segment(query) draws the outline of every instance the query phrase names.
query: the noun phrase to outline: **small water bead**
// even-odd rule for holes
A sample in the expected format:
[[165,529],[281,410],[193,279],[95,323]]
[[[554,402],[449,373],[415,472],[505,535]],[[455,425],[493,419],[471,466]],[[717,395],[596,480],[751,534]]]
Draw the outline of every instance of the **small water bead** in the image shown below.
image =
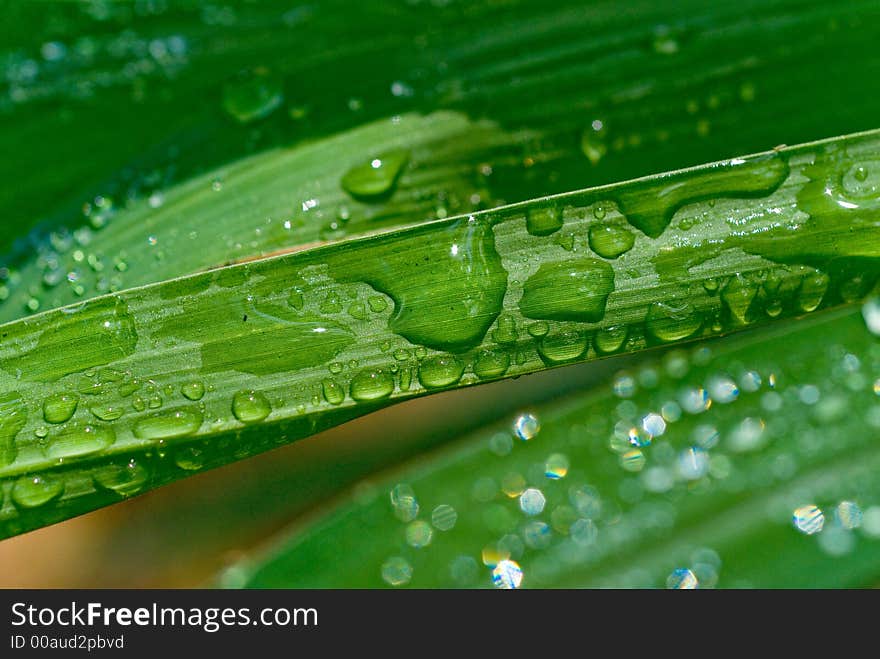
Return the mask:
[[632,249],[635,241],[635,233],[621,226],[606,224],[595,224],[590,226],[588,236],[589,247],[598,255],[607,259],[615,259]]
[[409,151],[405,149],[397,149],[372,158],[349,169],[342,178],[340,183],[342,188],[354,198],[369,200],[384,196],[392,191],[409,159]]
[[391,557],[382,564],[381,569],[381,575],[383,580],[390,585],[396,587],[408,584],[412,578],[413,572],[412,567],[407,560],[401,557]]
[[631,375],[624,373],[619,373],[615,378],[613,382],[613,391],[616,396],[620,398],[629,398],[633,396],[636,390],[636,385],[635,380]]
[[500,377],[506,372],[510,364],[510,358],[507,352],[500,350],[483,350],[476,357],[473,368],[476,375],[482,379],[488,379]]
[[593,343],[598,353],[605,354],[610,354],[616,352],[621,349],[627,339],[629,330],[628,326],[620,325],[600,329],[595,335]]
[[860,507],[855,503],[851,501],[841,501],[836,508],[836,517],[842,527],[848,530],[852,530],[861,527],[863,520],[863,514]]
[[43,403],[43,414],[44,418],[48,423],[59,424],[66,422],[71,418],[77,409],[78,399],[76,395],[65,393],[61,393],[48,396]]
[[402,521],[407,522],[413,521],[417,517],[419,510],[419,505],[412,488],[408,484],[402,483],[394,486],[390,492],[390,499],[395,516]]
[[181,385],[180,391],[182,395],[189,400],[194,401],[200,400],[204,395],[205,391],[205,387],[203,383],[199,381],[192,381]]
[[529,324],[527,328],[529,335],[535,338],[540,338],[546,336],[550,329],[549,323],[542,321]]
[[644,416],[641,421],[642,428],[653,438],[663,435],[666,430],[666,423],[662,416],[659,414],[653,412]]
[[350,394],[353,399],[361,402],[379,400],[387,397],[393,392],[394,386],[394,381],[392,376],[384,369],[366,369],[361,371],[351,380],[350,387]]
[[534,488],[528,488],[520,495],[519,504],[522,511],[527,515],[532,516],[540,514],[544,509],[546,502],[546,498],[541,490]]
[[125,497],[134,495],[141,491],[147,483],[150,475],[148,469],[133,458],[125,462],[120,462],[104,465],[96,469],[93,474],[93,479],[96,485]]
[[419,380],[425,388],[437,388],[449,386],[459,381],[463,375],[464,365],[458,358],[452,355],[436,355],[422,361],[419,367],[418,374]]
[[564,221],[562,210],[560,207],[545,207],[543,208],[532,208],[527,211],[526,220],[526,226],[527,230],[530,235],[542,237],[550,235],[562,228]]
[[798,304],[802,311],[811,312],[818,308],[824,298],[827,291],[830,279],[826,273],[817,272],[816,273],[808,275],[802,280],[798,300]]
[[59,477],[49,474],[40,476],[25,476],[20,478],[14,483],[11,493],[12,500],[20,507],[29,508],[39,507],[60,496],[64,489],[64,481]]
[[544,473],[546,477],[552,480],[558,480],[563,478],[567,475],[569,468],[569,459],[564,454],[556,453],[549,456],[545,463]]
[[133,432],[136,438],[158,441],[190,435],[198,430],[203,420],[203,414],[198,408],[192,407],[187,408],[181,407],[150,414],[139,419],[133,427]]
[[201,448],[188,446],[181,448],[174,453],[174,462],[178,467],[187,471],[195,471],[203,468],[204,464],[204,453]]
[[739,388],[731,377],[724,375],[710,377],[707,383],[707,389],[711,398],[719,403],[726,404],[733,402],[739,397]]
[[415,548],[422,548],[429,545],[433,537],[433,531],[428,523],[421,520],[410,522],[406,528],[405,534],[407,544]]
[[562,363],[578,359],[587,351],[589,344],[589,336],[582,332],[570,330],[557,333],[553,333],[541,338],[538,343],[538,352],[545,362],[552,364]]
[[529,413],[524,413],[517,417],[513,424],[513,434],[522,441],[528,441],[534,438],[539,432],[541,427],[538,418]]
[[492,580],[496,588],[503,589],[518,589],[521,585],[523,578],[523,571],[517,562],[507,559],[498,561],[492,571]]
[[818,533],[823,529],[825,521],[824,513],[815,505],[809,504],[798,507],[794,510],[792,520],[795,528],[805,534],[810,535]]
[[344,400],[345,396],[344,388],[334,381],[329,379],[324,379],[322,382],[322,393],[325,400],[329,403],[335,405],[341,404]]
[[667,577],[666,584],[666,589],[697,589],[699,584],[697,577],[692,570],[685,568],[677,568]]
[[458,513],[453,507],[447,504],[440,504],[432,511],[431,518],[431,522],[435,528],[441,531],[450,531],[455,525],[458,518]]
[[50,458],[69,458],[87,455],[101,451],[114,443],[117,435],[111,426],[83,423],[70,423],[61,430],[57,436],[53,438],[46,450]]
[[251,71],[242,73],[225,85],[223,92],[223,107],[226,112],[241,123],[249,123],[267,116],[279,107],[283,100],[283,87],[281,78],[274,75],[265,68],[259,67]]

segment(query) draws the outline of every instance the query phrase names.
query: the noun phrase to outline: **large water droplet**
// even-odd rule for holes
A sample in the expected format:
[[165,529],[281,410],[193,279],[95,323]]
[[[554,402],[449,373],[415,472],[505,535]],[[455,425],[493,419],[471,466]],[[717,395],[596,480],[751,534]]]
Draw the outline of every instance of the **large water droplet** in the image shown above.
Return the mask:
[[429,388],[436,388],[449,386],[457,382],[461,378],[464,366],[459,359],[452,355],[440,355],[427,358],[419,365],[419,380],[424,387]]
[[196,401],[201,399],[204,396],[205,390],[204,384],[200,381],[192,381],[181,385],[181,394],[186,398],[192,401]]
[[504,350],[493,350],[491,349],[482,351],[478,354],[474,362],[474,372],[480,379],[488,379],[500,377],[506,372],[509,367],[510,361],[509,355]]
[[142,464],[133,458],[127,461],[111,463],[98,467],[93,473],[93,479],[96,485],[126,497],[136,494],[144,488],[149,478],[149,470]]
[[548,363],[556,364],[574,360],[582,357],[587,350],[589,343],[589,335],[578,331],[571,330],[547,334],[538,341],[538,351],[541,357]]
[[259,67],[251,71],[243,72],[225,84],[223,91],[223,108],[231,116],[242,123],[249,123],[267,116],[279,107],[283,99],[283,88],[281,78],[273,74],[267,68]]
[[652,238],[658,238],[667,227],[676,211],[687,204],[723,197],[730,198],[755,198],[769,195],[779,187],[788,175],[789,169],[786,160],[775,154],[746,160],[737,159],[717,164],[700,173],[683,172],[661,177],[649,184],[625,186],[617,198],[619,208],[633,226]]
[[333,380],[326,379],[322,381],[322,392],[324,397],[327,402],[336,405],[341,404],[344,400],[345,396],[345,392],[343,387]]
[[17,449],[15,443],[15,437],[27,423],[27,409],[18,393],[14,392],[0,394],[0,466],[12,464],[17,456]]
[[49,423],[58,424],[66,422],[73,416],[78,404],[78,398],[75,394],[59,393],[47,397],[43,403],[43,415],[45,420]]
[[48,455],[53,458],[69,458],[87,455],[98,452],[112,445],[116,439],[116,434],[112,427],[107,425],[73,422],[64,427],[52,440],[47,449]]
[[629,251],[634,246],[635,236],[633,232],[623,227],[609,224],[595,224],[590,226],[588,237],[590,248],[601,257],[609,259],[614,259]]
[[64,481],[60,478],[50,474],[44,475],[34,475],[22,477],[15,482],[12,489],[12,499],[19,507],[32,508],[39,507],[60,496],[64,489]]
[[263,420],[271,413],[272,409],[271,405],[267,397],[261,392],[253,390],[243,390],[235,393],[232,402],[232,411],[235,417],[244,424],[257,423]]
[[608,297],[614,288],[614,274],[610,265],[597,259],[589,258],[580,258],[554,263],[545,263],[525,282],[519,306],[523,315],[529,318],[549,320],[564,320],[584,322],[597,322],[603,318]]
[[189,435],[197,431],[202,424],[203,416],[202,411],[195,407],[180,407],[150,414],[139,419],[133,426],[133,434],[140,439],[157,440],[164,440]]
[[744,277],[738,275],[731,278],[722,290],[720,296],[733,321],[738,324],[747,324],[753,321],[751,307],[757,293],[757,286],[749,281]]
[[539,208],[530,208],[527,213],[526,218],[526,225],[528,233],[534,236],[547,236],[552,234],[562,228],[564,222],[562,209],[554,206]]
[[388,397],[392,392],[394,388],[394,381],[392,376],[388,372],[383,369],[366,369],[361,371],[352,378],[350,385],[350,395],[354,400],[363,402],[377,400]]
[[397,149],[372,158],[368,161],[353,167],[341,178],[341,185],[345,191],[357,199],[371,199],[384,196],[392,191],[401,173],[409,158],[409,151],[402,149]]

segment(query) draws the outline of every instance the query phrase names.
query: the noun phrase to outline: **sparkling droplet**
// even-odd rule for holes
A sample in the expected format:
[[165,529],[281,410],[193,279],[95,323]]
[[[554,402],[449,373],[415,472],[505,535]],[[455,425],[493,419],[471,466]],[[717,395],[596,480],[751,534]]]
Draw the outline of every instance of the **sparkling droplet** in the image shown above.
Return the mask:
[[735,401],[739,395],[739,388],[732,378],[722,375],[711,377],[707,384],[707,390],[712,399],[720,403],[725,404]]
[[859,506],[855,503],[851,501],[841,501],[836,508],[836,516],[842,527],[849,530],[855,529],[861,526],[863,519],[863,514]]
[[344,190],[357,199],[368,199],[381,197],[392,191],[401,173],[409,158],[409,150],[400,149],[388,152],[378,157],[372,158],[368,161],[357,165],[348,170],[341,180],[341,185]]
[[413,521],[417,517],[419,510],[419,505],[412,488],[408,484],[403,483],[395,485],[390,492],[390,500],[396,517],[402,521],[407,522]]
[[433,531],[428,523],[421,520],[410,522],[406,528],[405,533],[407,544],[415,548],[422,548],[429,545],[433,537]]
[[810,535],[818,533],[823,529],[825,521],[824,515],[821,509],[811,503],[807,505],[801,506],[794,510],[792,520],[795,528],[805,534]]
[[199,400],[204,396],[205,390],[204,384],[199,381],[192,381],[181,385],[181,394],[186,398],[193,401]]
[[546,498],[541,490],[534,488],[528,488],[520,495],[519,504],[522,511],[527,515],[532,516],[540,514],[544,509],[546,502]]
[[653,412],[644,416],[642,420],[642,428],[653,438],[663,435],[666,429],[666,422],[660,414],[654,413]]
[[266,396],[261,392],[250,390],[243,390],[234,394],[232,402],[232,411],[237,420],[247,424],[259,422],[266,418],[271,412],[271,406]]
[[495,587],[501,589],[516,589],[520,587],[523,577],[523,573],[518,563],[512,560],[505,559],[498,562],[492,570],[492,577]]
[[540,422],[536,417],[529,413],[525,413],[517,417],[513,424],[513,431],[516,437],[523,441],[528,441],[534,438],[540,430]]
[[684,568],[676,568],[669,576],[666,581],[666,589],[698,589],[698,580],[696,576],[690,569]]
[[558,480],[563,478],[567,475],[569,467],[569,461],[566,455],[556,453],[549,456],[545,463],[545,476],[552,480]]

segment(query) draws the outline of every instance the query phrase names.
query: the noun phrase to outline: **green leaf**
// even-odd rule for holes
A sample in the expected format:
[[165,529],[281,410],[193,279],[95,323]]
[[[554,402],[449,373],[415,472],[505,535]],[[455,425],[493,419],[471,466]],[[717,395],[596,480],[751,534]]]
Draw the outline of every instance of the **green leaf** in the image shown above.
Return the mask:
[[[825,313],[797,323],[781,323],[767,332],[709,342],[689,351],[672,350],[655,360],[645,358],[633,372],[621,372],[602,389],[532,409],[529,414],[497,424],[379,480],[364,481],[330,511],[276,540],[268,550],[226,570],[221,584],[252,587],[488,587],[516,583],[520,569],[523,587],[847,587],[874,583],[880,574],[880,486],[875,476],[880,463],[876,439],[880,420],[876,381],[880,373],[880,345],[856,310]],[[877,306],[866,306],[866,314],[876,323]],[[360,538],[356,547],[345,543],[352,537]]]
[[[187,475],[292,441],[391,403],[424,394],[647,347],[720,334],[858,299],[876,282],[877,183],[880,135],[867,133],[543,199],[264,260],[245,263],[103,297],[0,326],[0,391],[18,419],[5,430],[6,459],[0,477],[9,484],[51,477],[65,484],[38,506],[15,506],[8,497],[0,520],[7,535],[64,518]],[[598,227],[633,236],[631,250],[605,260],[590,247],[591,231]],[[58,395],[78,401],[70,419],[54,423]],[[657,227],[665,227],[657,238],[640,232],[622,208]],[[548,216],[560,226],[554,233],[529,234],[528,226],[548,226]]]

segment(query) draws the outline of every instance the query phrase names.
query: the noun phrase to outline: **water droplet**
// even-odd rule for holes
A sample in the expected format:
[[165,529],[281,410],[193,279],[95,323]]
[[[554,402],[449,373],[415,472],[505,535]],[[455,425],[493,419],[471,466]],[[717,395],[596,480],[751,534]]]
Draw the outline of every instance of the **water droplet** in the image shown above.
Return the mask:
[[591,258],[575,258],[555,263],[544,263],[525,283],[519,305],[522,314],[529,318],[547,320],[563,320],[583,322],[597,322],[604,317],[607,300],[614,287],[614,274],[610,265],[603,261]]
[[534,236],[547,236],[552,234],[562,228],[564,221],[561,207],[551,206],[540,208],[530,208],[527,213],[526,220],[526,225],[528,233]]
[[418,372],[419,380],[424,387],[429,388],[437,388],[449,386],[459,381],[465,368],[461,361],[452,355],[437,355],[426,359],[420,364]]
[[623,453],[620,457],[620,461],[621,467],[627,471],[634,472],[642,471],[640,470],[645,466],[646,458],[640,449],[634,449]]
[[428,523],[422,520],[418,520],[410,523],[407,527],[405,533],[407,544],[415,548],[422,548],[429,545],[433,537],[433,531]]
[[456,511],[452,506],[445,504],[441,504],[434,509],[431,516],[431,520],[434,527],[441,531],[449,531],[454,527],[458,519],[458,515]]
[[[387,235],[381,242],[371,244],[371,258],[353,258],[347,253],[331,274],[340,281],[362,281],[391,297],[395,303],[395,312],[388,321],[390,329],[414,344],[442,351],[458,352],[478,345],[500,313],[507,286],[507,274],[495,249],[493,232],[490,222],[473,218],[456,222],[447,229],[443,239],[426,243],[421,233],[411,231]],[[414,280],[434,280],[439,278],[445,282],[443,294],[428,286],[412,286]]]
[[730,450],[734,452],[747,452],[756,450],[762,448],[767,440],[765,433],[765,423],[762,418],[746,417],[731,430],[727,439],[727,445]]
[[707,391],[703,388],[683,389],[679,395],[679,401],[683,409],[690,414],[697,414],[708,410],[711,406],[712,400]]
[[740,377],[740,386],[743,391],[751,393],[759,390],[762,383],[761,375],[755,371],[745,371]]
[[[607,153],[607,146],[604,139],[604,125],[600,122],[593,122],[593,124],[582,131],[580,144],[582,153],[585,155],[592,165],[596,166]],[[598,125],[598,130],[594,127]]]
[[272,411],[271,405],[267,397],[262,392],[251,390],[243,390],[235,393],[232,400],[232,411],[236,419],[246,424],[257,423],[265,419]]
[[181,385],[180,392],[186,398],[193,401],[199,400],[204,396],[205,390],[204,384],[199,381],[192,381]]
[[569,459],[564,454],[556,453],[549,456],[545,463],[544,473],[546,477],[552,480],[558,480],[563,478],[567,475],[569,468]]
[[356,199],[371,199],[384,196],[392,191],[401,173],[409,158],[409,150],[400,149],[387,152],[349,169],[341,179],[341,185],[343,189]]
[[460,555],[455,558],[450,565],[450,576],[457,587],[465,587],[473,585],[476,581],[478,577],[478,566],[475,560],[471,556]]
[[52,440],[47,449],[48,455],[53,458],[68,458],[86,455],[98,452],[112,445],[116,439],[116,434],[112,427],[98,424],[74,423],[67,424]]
[[534,438],[540,430],[540,423],[536,416],[529,413],[524,413],[517,417],[513,424],[513,429],[514,435],[523,441],[528,441]]
[[351,380],[350,387],[350,394],[353,399],[357,401],[370,401],[382,399],[388,397],[392,392],[394,388],[394,381],[392,376],[388,372],[383,369],[366,369],[361,371]]
[[231,116],[241,123],[249,123],[265,117],[270,114],[280,106],[283,100],[283,87],[281,79],[262,67],[242,73],[225,84],[223,92],[223,108]]
[[89,408],[89,411],[97,418],[102,421],[113,421],[121,417],[124,413],[124,408],[118,404],[102,404],[100,405],[94,405]]
[[21,477],[13,484],[11,495],[14,502],[20,507],[29,508],[39,507],[60,496],[65,488],[63,480],[53,475],[34,475]]
[[136,438],[152,440],[162,440],[190,435],[198,430],[203,420],[202,412],[196,407],[179,407],[149,414],[138,419],[134,424],[133,431]]
[[149,472],[145,466],[132,458],[126,462],[119,462],[102,465],[93,472],[93,480],[99,486],[123,496],[131,496],[141,491],[147,483],[149,478]]
[[75,394],[61,393],[48,396],[43,403],[43,415],[45,420],[49,423],[58,424],[66,422],[72,417],[76,410],[78,403],[78,398]]
[[494,350],[490,349],[481,351],[475,359],[473,368],[476,375],[481,379],[488,379],[500,377],[506,372],[509,367],[510,361],[509,355],[504,350]]
[[720,437],[718,430],[713,425],[699,425],[694,428],[691,436],[694,443],[701,449],[708,450],[717,445]]
[[811,312],[818,308],[822,301],[826,293],[830,281],[828,275],[820,272],[816,272],[809,275],[805,276],[801,283],[798,301],[798,304],[802,311]]
[[825,518],[821,509],[812,504],[801,506],[794,510],[792,520],[795,528],[805,534],[810,535],[816,534],[822,530],[825,522]]
[[641,423],[643,430],[653,438],[662,435],[666,430],[666,422],[660,414],[651,412],[643,417]]
[[868,330],[875,336],[880,336],[880,298],[872,297],[865,302],[862,308],[862,314]]
[[518,563],[512,560],[505,559],[497,562],[492,571],[492,577],[495,587],[501,589],[518,589],[521,585],[523,577],[523,573]]
[[195,471],[204,468],[204,453],[201,448],[189,446],[185,446],[177,450],[174,454],[174,463],[182,469],[189,471]]
[[623,188],[617,197],[618,206],[630,224],[652,238],[657,238],[663,233],[677,210],[688,204],[720,197],[731,198],[755,198],[769,195],[779,187],[788,175],[789,169],[785,159],[775,154],[746,160],[736,159],[713,166],[703,173],[684,172],[663,177],[647,187],[643,185]]
[[731,278],[721,291],[721,299],[734,322],[742,325],[751,323],[753,319],[751,308],[756,296],[758,288],[744,277],[738,275]]
[[390,585],[396,587],[404,585],[410,582],[413,572],[412,566],[402,557],[391,557],[382,564],[381,569],[381,575],[383,580]]
[[538,488],[528,488],[519,496],[519,504],[522,511],[527,515],[532,516],[540,514],[544,509],[546,503],[546,499],[543,493]]
[[325,378],[322,382],[322,392],[325,400],[329,403],[336,405],[340,404],[344,401],[345,395],[344,388],[334,381]]
[[401,483],[394,486],[390,492],[390,499],[395,516],[403,522],[409,522],[414,520],[417,516],[420,508],[412,488],[407,484]]
[[537,346],[540,356],[548,363],[556,364],[574,360],[583,356],[589,345],[589,337],[585,333],[571,330],[550,334],[540,339]]
[[634,395],[636,388],[636,384],[635,379],[630,375],[625,373],[621,373],[616,375],[612,385],[614,394],[620,398],[629,398]]
[[681,452],[678,461],[678,472],[681,477],[686,480],[696,480],[702,478],[708,472],[709,464],[709,455],[701,448],[691,447]]
[[855,503],[851,501],[841,501],[836,508],[836,516],[842,527],[849,530],[852,530],[860,527],[863,521],[863,514],[859,506]]
[[646,328],[652,337],[661,342],[670,342],[682,340],[690,337],[697,333],[702,326],[702,317],[687,301],[676,301],[671,303],[655,302],[650,306],[646,319]]
[[596,334],[593,342],[597,352],[604,354],[610,354],[620,350],[627,338],[628,334],[628,326],[623,325],[613,326],[600,329]]
[[698,580],[694,572],[686,568],[677,568],[667,577],[666,584],[666,589],[698,589]]
[[635,236],[633,232],[623,227],[609,224],[590,225],[588,236],[589,246],[598,255],[607,259],[615,259],[627,252],[634,246]]

